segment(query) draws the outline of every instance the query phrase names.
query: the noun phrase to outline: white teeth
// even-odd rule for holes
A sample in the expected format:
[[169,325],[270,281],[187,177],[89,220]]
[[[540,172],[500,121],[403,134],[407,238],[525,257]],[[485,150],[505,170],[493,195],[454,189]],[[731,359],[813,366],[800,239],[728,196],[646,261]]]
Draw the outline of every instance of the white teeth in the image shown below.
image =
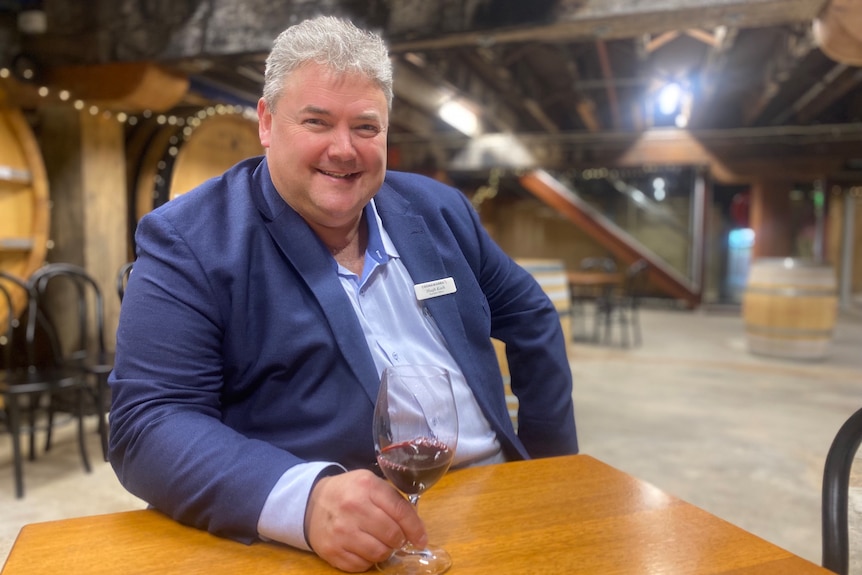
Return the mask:
[[343,174],[339,174],[321,170],[319,171],[325,175],[336,178],[344,179],[349,177],[353,175],[352,173]]

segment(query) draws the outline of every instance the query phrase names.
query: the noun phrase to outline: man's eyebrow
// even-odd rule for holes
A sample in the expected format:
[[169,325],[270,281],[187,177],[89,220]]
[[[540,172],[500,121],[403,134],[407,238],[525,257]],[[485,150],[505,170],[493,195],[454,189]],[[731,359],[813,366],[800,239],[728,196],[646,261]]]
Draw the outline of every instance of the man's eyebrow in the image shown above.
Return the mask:
[[307,105],[301,109],[301,112],[314,114],[321,115],[331,115],[331,112],[329,110],[313,105]]
[[379,122],[383,121],[379,113],[373,112],[367,112],[357,116],[356,119],[361,120],[374,121]]
[[[330,110],[314,105],[307,105],[300,110],[301,113],[306,113],[324,116],[330,116],[333,114]],[[381,115],[376,112],[370,111],[358,115],[354,118],[357,120],[381,122],[382,120]]]

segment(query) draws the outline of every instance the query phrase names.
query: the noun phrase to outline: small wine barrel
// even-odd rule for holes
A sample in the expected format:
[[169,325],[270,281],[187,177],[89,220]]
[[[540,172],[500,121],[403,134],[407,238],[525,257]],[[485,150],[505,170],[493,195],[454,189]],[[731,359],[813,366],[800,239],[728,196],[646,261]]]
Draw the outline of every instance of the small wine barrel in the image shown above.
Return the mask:
[[754,261],[751,266],[742,304],[742,309],[748,349],[755,354],[798,360],[818,360],[827,358],[837,317],[836,277],[832,267],[804,259],[782,258],[763,258]]
[[[23,279],[27,278],[44,263],[48,248],[49,212],[48,183],[41,152],[29,124],[19,110],[7,107],[0,92],[0,270]],[[13,306],[19,315],[26,303],[26,295],[18,288],[6,284],[13,298]],[[0,306],[0,325],[5,325],[5,313]]]
[[[555,259],[517,259],[516,262],[534,277],[553,303],[560,315],[561,326],[565,335],[571,334],[571,302],[569,286],[564,261]],[[497,354],[498,361],[504,381],[506,397],[510,418],[517,429],[517,420],[518,402],[510,387],[510,374],[506,357],[504,344],[497,340],[492,340]]]
[[153,209],[190,190],[206,180],[219,175],[239,161],[264,153],[259,139],[257,122],[237,113],[206,116],[196,126],[188,125],[181,127],[176,124],[158,123],[154,119],[138,127],[127,143],[127,148],[133,157],[129,159],[129,165],[137,165],[138,169],[130,185],[135,195],[131,204],[135,205],[134,223]]

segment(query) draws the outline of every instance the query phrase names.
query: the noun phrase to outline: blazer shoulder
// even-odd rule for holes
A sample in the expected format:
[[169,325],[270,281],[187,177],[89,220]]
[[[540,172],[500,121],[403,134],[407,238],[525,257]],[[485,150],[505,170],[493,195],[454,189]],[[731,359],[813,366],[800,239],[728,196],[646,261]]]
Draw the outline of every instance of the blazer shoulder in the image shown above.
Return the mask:
[[260,160],[259,158],[251,158],[240,162],[219,175],[209,178],[188,191],[154,209],[170,220],[177,219],[184,220],[188,218],[216,217],[228,214],[239,209],[240,205],[248,203],[254,183],[254,171]]
[[389,170],[386,174],[382,191],[388,189],[412,201],[423,201],[434,204],[450,205],[454,197],[466,198],[462,192],[450,185],[425,175]]

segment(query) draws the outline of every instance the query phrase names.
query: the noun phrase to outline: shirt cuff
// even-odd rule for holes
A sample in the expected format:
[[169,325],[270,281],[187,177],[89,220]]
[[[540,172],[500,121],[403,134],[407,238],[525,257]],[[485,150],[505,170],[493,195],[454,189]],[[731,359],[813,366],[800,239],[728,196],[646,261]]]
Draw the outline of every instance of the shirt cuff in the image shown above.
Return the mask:
[[321,462],[310,462],[295,465],[284,473],[268,495],[260,514],[257,527],[260,539],[275,541],[308,551],[312,550],[307,542],[304,531],[305,513],[310,493],[318,478],[323,476],[346,471],[342,466],[333,463]]

